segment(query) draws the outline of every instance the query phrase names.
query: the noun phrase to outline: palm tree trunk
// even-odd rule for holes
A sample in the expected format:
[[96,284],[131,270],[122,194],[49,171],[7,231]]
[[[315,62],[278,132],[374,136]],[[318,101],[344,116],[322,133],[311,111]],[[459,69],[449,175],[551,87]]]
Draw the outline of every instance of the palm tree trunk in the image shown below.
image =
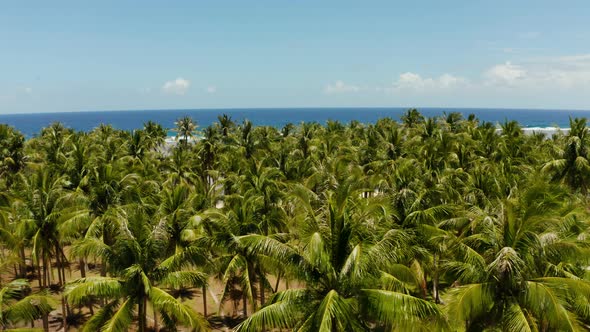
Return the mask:
[[439,287],[439,276],[437,262],[437,254],[433,254],[433,261],[434,269],[432,278],[433,280],[433,296],[436,304],[440,304]]
[[63,326],[63,330],[64,332],[68,330],[67,323],[68,311],[66,305],[65,297],[62,295],[61,299],[62,305],[62,312]]
[[[260,278],[259,282],[260,292],[260,299],[261,307],[263,307],[265,302],[265,296],[264,273]],[[263,322],[262,327],[262,332],[265,332],[266,330],[265,325]]]
[[154,330],[155,332],[159,332],[158,318],[157,314],[157,310],[154,304],[152,304],[153,315],[154,325]]
[[42,289],[43,287],[42,279],[42,275],[41,271],[40,262],[37,262],[37,267],[36,265],[37,272],[37,276],[39,284],[39,288]]
[[49,282],[48,267],[47,256],[46,258],[44,254],[43,257],[43,288],[45,288],[49,286]]
[[138,331],[140,332],[144,332],[146,331],[147,319],[146,304],[146,300],[145,298],[141,298],[140,300],[139,298],[138,309]]
[[[48,260],[44,252],[42,252],[43,260],[43,278],[42,276],[43,282],[42,289],[44,289],[49,285]],[[48,314],[43,314],[42,321],[43,319],[43,331],[48,332],[49,331],[49,327]]]
[[204,317],[206,318],[208,313],[207,312],[207,288],[206,286],[202,286],[203,304]]
[[22,247],[19,249],[20,262],[19,263],[19,270],[20,277],[25,277],[26,275],[26,259],[24,246],[20,246]]
[[79,262],[79,266],[80,270],[81,278],[85,278],[86,276],[86,272],[85,263],[83,258],[80,258]]
[[261,307],[264,306],[265,302],[265,293],[264,280],[264,276],[261,276],[259,281],[260,293],[260,301]]
[[100,275],[103,277],[106,277],[106,261],[103,257],[101,260],[101,271]]
[[243,294],[243,311],[244,317],[245,317],[249,316],[247,314],[247,297],[245,291]]
[[56,261],[58,276],[58,284],[61,285],[62,285],[62,281],[61,266],[61,260],[56,247]]

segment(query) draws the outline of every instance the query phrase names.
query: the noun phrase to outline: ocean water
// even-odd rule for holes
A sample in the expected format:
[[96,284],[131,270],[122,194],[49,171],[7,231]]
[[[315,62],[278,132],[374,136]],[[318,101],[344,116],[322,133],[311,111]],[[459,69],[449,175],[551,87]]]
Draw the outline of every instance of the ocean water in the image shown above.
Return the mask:
[[[216,121],[218,115],[228,114],[236,123],[248,118],[255,125],[266,125],[281,127],[288,123],[295,123],[315,121],[322,124],[329,120],[337,120],[345,123],[355,120],[364,123],[372,123],[380,118],[389,117],[398,121],[408,108],[258,108],[239,109],[149,110],[77,112],[21,114],[12,114],[0,115],[0,122],[13,126],[20,131],[27,137],[32,137],[38,134],[42,128],[47,126],[53,122],[61,122],[67,127],[88,132],[102,123],[109,124],[118,129],[129,130],[142,128],[144,123],[150,120],[159,123],[165,128],[174,128],[174,123],[176,119],[187,115],[193,118],[201,128],[207,126]],[[419,111],[426,117],[440,116],[444,113],[457,112],[461,113],[466,117],[470,114],[474,114],[482,121],[488,121],[494,123],[501,123],[507,120],[516,120],[529,131],[540,131],[553,132],[555,127],[564,128],[569,128],[569,117],[590,117],[590,111],[573,110],[502,109],[462,108],[420,108]],[[171,130],[168,135],[174,135]]]

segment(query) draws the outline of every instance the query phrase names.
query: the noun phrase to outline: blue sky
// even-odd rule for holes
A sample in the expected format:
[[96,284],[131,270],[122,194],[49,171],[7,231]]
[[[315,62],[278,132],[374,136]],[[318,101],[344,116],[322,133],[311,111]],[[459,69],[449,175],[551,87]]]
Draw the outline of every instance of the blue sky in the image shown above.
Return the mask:
[[338,1],[324,0],[224,1],[26,1],[2,1],[0,8],[0,113],[138,109],[237,107],[374,106],[497,107],[590,109],[590,1],[396,1]]

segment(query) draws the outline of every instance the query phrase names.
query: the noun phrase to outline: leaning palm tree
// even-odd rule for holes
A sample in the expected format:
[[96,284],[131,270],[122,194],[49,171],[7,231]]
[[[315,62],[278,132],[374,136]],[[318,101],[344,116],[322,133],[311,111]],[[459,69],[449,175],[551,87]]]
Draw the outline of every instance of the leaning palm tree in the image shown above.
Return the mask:
[[[33,322],[41,317],[46,315],[54,309],[55,303],[51,296],[41,293],[37,294],[27,295],[30,290],[28,282],[22,279],[16,279],[0,288],[0,331],[21,331],[25,329],[16,326],[21,323]],[[26,329],[27,330],[35,330],[33,329]]]
[[415,297],[406,292],[400,277],[395,277],[396,271],[406,275],[409,270],[396,264],[392,264],[403,250],[398,247],[405,237],[395,230],[382,235],[370,226],[378,224],[380,219],[378,212],[384,209],[375,207],[356,208],[364,204],[357,201],[363,191],[345,188],[336,193],[328,192],[324,199],[326,203],[316,210],[308,202],[310,193],[304,194],[297,204],[304,207],[305,213],[298,221],[300,228],[299,246],[284,243],[274,236],[248,235],[240,237],[240,241],[253,253],[265,256],[283,265],[295,279],[302,281],[305,286],[279,292],[270,298],[269,303],[236,327],[236,331],[262,331],[266,329],[285,328],[301,331],[360,331],[378,327],[389,330],[409,328],[409,324],[418,324],[423,318],[440,318],[440,312],[435,304]]
[[[154,313],[159,313],[167,327],[174,329],[177,323],[199,331],[207,330],[208,322],[189,306],[173,296],[167,291],[167,287],[175,288],[201,286],[206,283],[206,275],[186,266],[191,262],[184,257],[166,256],[169,238],[164,220],[152,226],[148,221],[149,215],[140,207],[134,207],[128,214],[128,222],[121,223],[114,244],[109,247],[98,241],[84,244],[86,251],[100,252],[109,262],[109,269],[112,277],[91,277],[78,279],[70,284],[66,292],[67,300],[73,305],[82,305],[92,298],[103,299],[108,302],[84,325],[83,331],[127,331],[132,327],[135,315],[133,311],[137,311],[137,330],[143,332],[147,331],[147,316],[148,304],[152,305]],[[153,324],[157,327],[157,318]]]

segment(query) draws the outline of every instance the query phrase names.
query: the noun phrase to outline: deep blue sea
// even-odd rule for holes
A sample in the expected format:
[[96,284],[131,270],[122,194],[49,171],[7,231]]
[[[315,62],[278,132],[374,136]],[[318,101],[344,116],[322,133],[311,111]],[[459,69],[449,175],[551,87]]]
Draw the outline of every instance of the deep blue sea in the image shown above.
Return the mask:
[[[129,130],[141,128],[146,121],[151,120],[160,124],[167,128],[173,128],[175,120],[186,115],[190,116],[203,128],[218,120],[217,116],[225,113],[238,123],[247,118],[256,125],[267,125],[281,127],[286,124],[315,121],[323,124],[328,120],[336,120],[347,123],[352,120],[357,120],[364,123],[371,123],[380,118],[387,117],[398,120],[408,108],[254,108],[244,109],[147,110],[46,113],[0,115],[0,123],[6,123],[16,128],[29,138],[38,134],[42,128],[47,126],[53,122],[61,122],[66,126],[76,130],[87,131],[91,130],[102,123],[109,124],[118,129]],[[444,113],[459,112],[466,117],[473,112],[481,121],[500,123],[506,120],[516,120],[524,127],[538,129],[552,127],[569,128],[569,117],[590,117],[590,111],[513,109],[450,108],[419,108],[420,112],[427,117],[438,116]]]

